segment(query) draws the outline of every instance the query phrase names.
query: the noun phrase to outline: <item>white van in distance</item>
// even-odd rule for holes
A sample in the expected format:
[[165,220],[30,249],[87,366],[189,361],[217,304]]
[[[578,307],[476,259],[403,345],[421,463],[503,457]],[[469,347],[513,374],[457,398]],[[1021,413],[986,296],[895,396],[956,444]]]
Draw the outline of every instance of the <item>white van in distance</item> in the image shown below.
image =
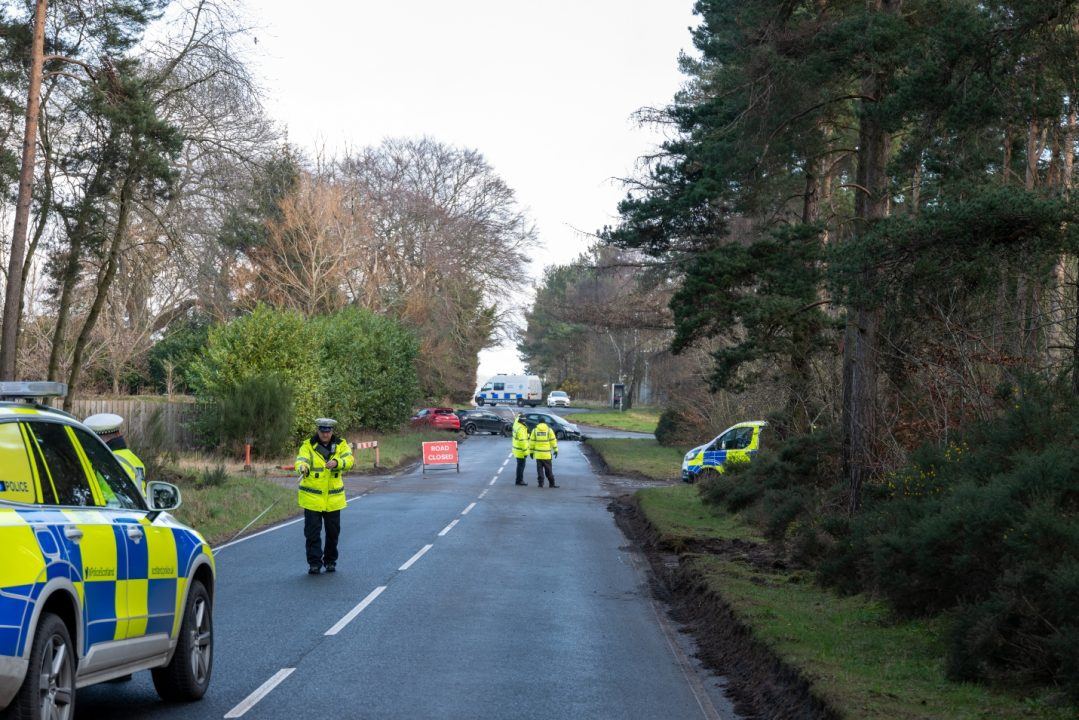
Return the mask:
[[520,407],[526,406],[535,407],[542,401],[542,386],[540,378],[535,375],[511,375],[499,374],[488,379],[481,387],[474,398],[477,405],[515,404]]

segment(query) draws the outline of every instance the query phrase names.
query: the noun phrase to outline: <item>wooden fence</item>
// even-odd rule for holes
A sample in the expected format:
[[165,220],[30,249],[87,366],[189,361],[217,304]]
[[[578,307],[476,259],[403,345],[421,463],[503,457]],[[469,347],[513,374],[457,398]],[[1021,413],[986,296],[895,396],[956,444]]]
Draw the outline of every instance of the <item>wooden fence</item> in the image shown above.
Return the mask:
[[198,449],[199,439],[194,427],[200,408],[191,398],[176,398],[171,400],[158,396],[140,397],[78,397],[73,401],[72,412],[80,421],[96,413],[115,413],[125,418],[124,432],[133,448],[142,445],[150,436],[158,436],[166,449],[179,450]]

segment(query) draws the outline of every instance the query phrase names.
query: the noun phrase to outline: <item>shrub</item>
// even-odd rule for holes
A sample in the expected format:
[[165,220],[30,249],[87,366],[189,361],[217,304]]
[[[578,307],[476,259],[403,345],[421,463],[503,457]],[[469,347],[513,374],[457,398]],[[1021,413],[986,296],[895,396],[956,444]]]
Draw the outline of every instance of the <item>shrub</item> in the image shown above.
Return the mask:
[[297,313],[259,306],[252,313],[210,330],[205,351],[192,367],[199,393],[204,399],[216,404],[227,394],[235,393],[239,385],[250,378],[275,376],[290,393],[294,409],[291,418],[291,437],[297,441],[309,432],[313,420],[325,412],[326,386],[321,359],[322,342],[317,334],[315,325]]
[[418,344],[412,333],[395,320],[357,308],[349,308],[314,321],[315,331],[321,343],[320,361],[327,388],[327,395],[323,413],[336,419],[345,427],[360,427],[382,431],[394,429],[407,421],[412,411],[413,402],[420,396],[415,366]]
[[1079,632],[1079,446],[1079,403],[1068,393],[1054,393],[1051,388],[1026,387],[1020,400],[1000,418],[971,429],[964,437],[944,447],[921,448],[903,471],[884,478],[867,497],[863,511],[846,526],[850,536],[836,546],[821,568],[821,578],[847,589],[858,588],[881,594],[904,616],[956,612],[950,638],[948,668],[952,678],[969,679],[1051,680],[1062,684],[1079,697],[1074,641]]
[[782,443],[774,450],[765,450],[751,463],[728,464],[725,473],[702,478],[698,487],[703,502],[722,506],[729,512],[746,512],[749,519],[762,528],[768,538],[777,543],[785,542],[790,527],[796,522],[814,522],[816,511],[826,485],[830,485],[839,448],[833,432],[822,430],[809,435],[794,437]]
[[663,445],[672,446],[681,444],[689,434],[691,430],[682,412],[675,408],[665,408],[658,419],[655,435],[658,442]]
[[223,486],[227,481],[229,476],[226,469],[222,464],[215,467],[203,469],[196,477],[195,482],[196,487],[202,488]]
[[210,436],[216,438],[219,443],[230,448],[238,448],[250,441],[256,450],[267,456],[273,456],[286,452],[295,428],[292,392],[288,385],[276,375],[259,375],[244,379],[233,385],[220,388],[217,394],[216,401],[206,416]]

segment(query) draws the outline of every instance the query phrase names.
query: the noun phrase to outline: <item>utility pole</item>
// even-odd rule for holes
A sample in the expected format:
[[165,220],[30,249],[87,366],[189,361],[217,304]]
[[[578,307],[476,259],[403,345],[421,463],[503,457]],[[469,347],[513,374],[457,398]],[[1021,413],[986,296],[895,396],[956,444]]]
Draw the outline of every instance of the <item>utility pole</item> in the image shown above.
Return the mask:
[[0,380],[15,380],[20,305],[23,292],[22,273],[25,257],[29,215],[32,195],[43,66],[43,51],[47,0],[36,0],[31,53],[29,84],[25,117],[25,128],[22,152],[22,160],[13,233],[10,251],[5,298],[0,339]]

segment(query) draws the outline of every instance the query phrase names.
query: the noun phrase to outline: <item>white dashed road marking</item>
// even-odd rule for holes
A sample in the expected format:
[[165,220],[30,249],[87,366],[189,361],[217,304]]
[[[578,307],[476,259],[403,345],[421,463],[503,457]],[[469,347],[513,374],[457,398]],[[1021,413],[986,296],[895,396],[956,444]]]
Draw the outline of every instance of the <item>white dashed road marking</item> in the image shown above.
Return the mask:
[[427,544],[404,564],[399,569],[400,571],[404,571],[408,569],[434,546],[431,544]]
[[336,635],[375,600],[386,588],[386,586],[380,586],[375,589],[337,623],[323,634],[327,636]]
[[489,489],[485,489],[478,497],[480,499],[481,499],[487,494],[488,490]]
[[473,502],[465,508],[462,512],[461,515],[466,515],[475,507],[477,503]]
[[242,716],[290,675],[294,672],[295,668],[285,668],[280,670],[246,698],[226,714],[225,713],[224,718],[238,718]]
[[445,536],[448,532],[449,533],[460,520],[459,518],[454,520],[447,526],[443,530],[438,533],[439,537]]

